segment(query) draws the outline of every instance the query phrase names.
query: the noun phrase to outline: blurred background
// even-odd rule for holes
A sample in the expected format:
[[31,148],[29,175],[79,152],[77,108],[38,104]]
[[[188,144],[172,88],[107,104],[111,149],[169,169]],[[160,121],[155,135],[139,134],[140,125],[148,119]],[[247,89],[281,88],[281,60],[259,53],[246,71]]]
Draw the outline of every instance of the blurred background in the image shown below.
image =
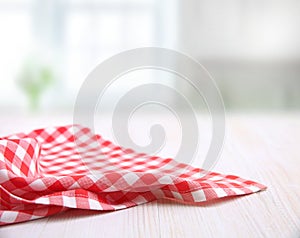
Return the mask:
[[[156,0],[49,0],[45,1],[15,0],[0,0],[0,103],[1,115],[12,113],[57,113],[62,112],[72,113],[77,94],[84,79],[93,68],[107,58],[127,49],[150,46],[164,47],[179,51],[196,59],[205,66],[216,81],[221,91],[227,111],[294,111],[300,109],[300,2],[296,0],[230,0],[226,1],[210,0],[194,0],[186,1],[166,0],[162,1]],[[193,91],[176,83],[172,86],[183,89],[186,94],[193,98]],[[114,93],[116,93],[129,85],[123,81]],[[148,75],[147,81],[158,81],[160,77],[152,77]]]

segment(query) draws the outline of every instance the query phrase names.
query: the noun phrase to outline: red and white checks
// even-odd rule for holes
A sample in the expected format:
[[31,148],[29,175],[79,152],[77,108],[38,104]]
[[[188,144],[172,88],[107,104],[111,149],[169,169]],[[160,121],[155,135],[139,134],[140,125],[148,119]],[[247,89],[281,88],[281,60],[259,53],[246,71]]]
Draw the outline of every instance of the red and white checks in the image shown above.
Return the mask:
[[20,222],[45,217],[72,208],[99,210],[117,210],[141,204],[162,198],[175,199],[179,201],[195,203],[223,197],[253,193],[265,189],[264,185],[232,175],[224,175],[192,167],[169,158],[165,159],[136,152],[117,146],[98,135],[94,135],[88,128],[77,126],[65,126],[35,130],[28,134],[18,134],[6,137],[0,138],[0,225]]

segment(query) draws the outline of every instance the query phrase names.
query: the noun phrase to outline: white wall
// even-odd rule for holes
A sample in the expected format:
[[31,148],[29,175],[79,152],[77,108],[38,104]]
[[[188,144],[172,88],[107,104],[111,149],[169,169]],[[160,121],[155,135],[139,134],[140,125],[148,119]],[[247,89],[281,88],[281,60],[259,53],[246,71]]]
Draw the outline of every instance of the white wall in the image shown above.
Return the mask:
[[179,23],[178,48],[201,62],[209,71],[215,79],[221,89],[227,108],[236,109],[283,109],[287,108],[300,109],[300,103],[300,17],[300,2],[296,0],[289,0],[285,1],[275,0],[230,0],[226,1],[216,0],[193,0],[189,1],[180,1],[179,12]]

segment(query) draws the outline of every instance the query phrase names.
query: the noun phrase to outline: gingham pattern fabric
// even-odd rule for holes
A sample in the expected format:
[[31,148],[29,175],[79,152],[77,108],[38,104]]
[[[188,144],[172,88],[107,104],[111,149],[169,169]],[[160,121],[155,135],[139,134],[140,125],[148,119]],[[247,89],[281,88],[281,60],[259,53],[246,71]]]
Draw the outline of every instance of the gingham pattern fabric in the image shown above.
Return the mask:
[[265,189],[264,185],[232,175],[224,175],[195,168],[169,158],[165,159],[136,152],[130,149],[125,149],[115,145],[98,135],[94,135],[88,128],[77,126],[65,126],[35,130],[28,134],[23,133],[0,138],[0,225],[15,223],[45,217],[72,208],[98,210],[116,210],[130,207],[162,198],[175,199],[179,201],[194,203],[230,196],[248,194]]

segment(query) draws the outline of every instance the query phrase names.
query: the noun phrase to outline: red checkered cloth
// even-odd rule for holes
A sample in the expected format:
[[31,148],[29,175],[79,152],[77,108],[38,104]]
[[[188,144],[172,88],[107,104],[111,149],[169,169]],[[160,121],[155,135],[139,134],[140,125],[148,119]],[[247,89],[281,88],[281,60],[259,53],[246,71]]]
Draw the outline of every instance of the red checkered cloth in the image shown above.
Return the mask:
[[18,134],[6,137],[0,138],[0,225],[22,222],[48,216],[72,208],[96,210],[116,210],[134,206],[163,198],[175,199],[179,201],[195,203],[230,196],[248,194],[265,189],[264,185],[232,175],[224,175],[192,167],[169,158],[165,159],[137,152],[117,146],[98,135],[94,135],[88,128],[77,126],[65,126],[35,130],[28,134]]

